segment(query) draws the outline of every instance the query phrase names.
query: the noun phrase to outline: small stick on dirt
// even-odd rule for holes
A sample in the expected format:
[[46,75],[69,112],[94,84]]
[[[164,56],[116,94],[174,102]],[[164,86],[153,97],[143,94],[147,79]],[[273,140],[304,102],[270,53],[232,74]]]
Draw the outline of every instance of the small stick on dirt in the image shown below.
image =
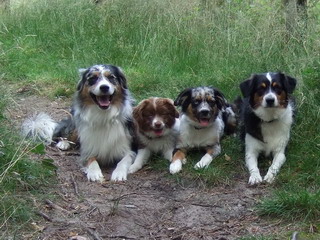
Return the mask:
[[48,199],[46,199],[45,202],[47,204],[52,208],[58,210],[67,214],[69,214],[69,212],[65,209],[60,206],[59,206]]
[[74,178],[74,176],[72,173],[71,177],[72,185],[73,185],[76,196],[78,196],[79,198],[78,186]]
[[113,201],[117,202],[123,199],[128,196],[138,194],[134,192],[132,193],[124,194],[116,198],[111,199],[111,201]]
[[49,216],[42,212],[38,211],[36,211],[36,214],[43,217],[45,219],[50,222],[52,222],[52,220]]
[[80,154],[76,152],[65,152],[65,156],[80,156]]
[[88,227],[84,226],[83,226],[88,233],[92,236],[94,240],[102,240],[102,238],[93,230]]
[[[87,214],[87,216],[90,216],[94,211],[98,209],[97,207],[92,207],[92,208]],[[99,212],[100,212],[100,211],[99,210]]]
[[121,235],[113,235],[109,236],[108,234],[108,236],[104,235],[103,237],[110,239],[115,238],[124,239],[128,240],[126,239],[130,240],[131,238],[133,240],[138,238],[133,237],[129,237]]
[[208,208],[218,207],[217,206],[216,204],[212,205],[208,204],[195,203],[191,203],[191,205],[196,206]]

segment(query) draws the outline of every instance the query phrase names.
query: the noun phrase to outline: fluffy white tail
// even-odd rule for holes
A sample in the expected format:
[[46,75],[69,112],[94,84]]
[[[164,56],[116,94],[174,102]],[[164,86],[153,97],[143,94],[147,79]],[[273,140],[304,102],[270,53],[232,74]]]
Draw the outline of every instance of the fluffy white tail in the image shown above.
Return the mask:
[[35,141],[41,141],[45,143],[45,144],[49,144],[52,142],[52,138],[54,131],[54,130],[57,125],[57,123],[47,114],[42,112],[27,119],[23,122],[21,130],[22,130],[22,135],[25,137],[31,138]]

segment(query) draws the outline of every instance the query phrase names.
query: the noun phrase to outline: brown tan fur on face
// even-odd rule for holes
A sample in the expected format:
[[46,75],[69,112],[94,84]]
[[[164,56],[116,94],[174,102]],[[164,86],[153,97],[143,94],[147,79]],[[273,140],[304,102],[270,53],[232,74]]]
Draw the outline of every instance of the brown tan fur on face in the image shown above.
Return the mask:
[[259,107],[259,105],[260,107],[263,101],[263,97],[265,96],[261,95],[263,96],[259,96],[256,92],[254,95],[253,102],[254,100],[254,104],[253,108],[255,109]]
[[118,85],[114,86],[115,88],[115,92],[112,99],[111,103],[116,106],[120,108],[120,107],[123,103],[123,96],[124,92],[121,86],[117,84]]
[[[197,122],[198,121],[197,116],[197,109],[195,108],[193,108],[192,103],[191,103],[190,103],[187,108],[186,112],[185,113],[189,118],[195,122]],[[191,99],[191,102],[194,101],[203,101],[202,96],[199,95],[197,96],[193,99]]]
[[[114,92],[113,98],[111,102],[114,106],[116,106],[120,108],[123,102],[123,96],[124,92],[122,88],[118,83],[115,85],[109,81],[110,85],[111,83],[115,89],[115,94]],[[111,72],[107,71],[106,70],[103,74],[106,78],[110,77],[112,74]]]
[[[88,82],[86,82],[80,93],[81,100],[82,100],[81,102],[84,107],[88,107],[88,106],[96,104],[90,95],[90,88],[95,86],[96,85],[90,86],[86,83]],[[115,92],[113,96],[112,103],[112,105],[119,107],[121,106],[123,99],[123,95],[124,91],[120,85],[114,85],[111,83],[115,88]],[[100,72],[93,72],[97,74],[92,74],[99,76],[100,74]],[[110,73],[111,72],[105,72],[109,77]],[[98,81],[97,82],[98,84]]]
[[146,114],[148,110],[145,110],[145,107],[148,106],[152,106],[152,104],[149,99],[146,99],[139,103],[133,110],[133,117],[135,121],[138,126],[139,130],[143,130],[147,131],[149,128],[148,124],[148,120],[144,115],[143,117],[143,112],[144,110]]
[[84,107],[91,106],[89,105],[94,105],[95,103],[90,95],[89,89],[90,91],[90,86],[86,85],[85,85],[81,91],[80,93],[81,103]]
[[275,87],[279,86],[282,90],[280,94],[275,93],[277,97],[279,104],[281,108],[286,108],[288,104],[287,97],[287,93],[283,90],[281,86],[278,85],[278,83],[274,82],[273,81],[272,86]]
[[174,125],[175,121],[176,120],[174,119],[179,117],[179,114],[175,107],[172,99],[166,98],[156,98],[155,100],[154,98],[155,104],[155,109],[156,115],[157,115],[162,118],[166,126],[166,127],[170,128]]
[[134,108],[133,112],[133,116],[140,130],[145,131],[151,131],[152,129],[151,125],[153,120],[155,116],[157,116],[162,119],[166,127],[170,128],[174,125],[176,117],[179,117],[179,114],[173,104],[173,100],[166,98],[155,98],[151,97],[153,98],[146,99],[140,102],[138,106]]
[[[186,114],[189,118],[195,122],[197,122],[199,121],[197,117],[197,109],[192,107],[192,103],[191,105],[190,103],[187,109]],[[204,99],[202,96],[196,96],[194,101],[211,101],[215,102],[216,101],[214,97],[212,95],[208,94],[206,94]],[[212,107],[211,108],[212,115],[211,120],[215,120],[219,113],[219,110],[216,104]]]
[[[264,94],[260,96],[255,91],[253,99],[254,104],[253,108],[255,109],[259,107],[259,105],[260,107],[263,101]],[[266,83],[261,83],[260,87],[264,88],[265,89],[267,87]]]
[[195,109],[194,110],[191,104],[189,104],[187,109],[186,114],[189,118],[195,122],[199,121],[198,120],[196,116]]

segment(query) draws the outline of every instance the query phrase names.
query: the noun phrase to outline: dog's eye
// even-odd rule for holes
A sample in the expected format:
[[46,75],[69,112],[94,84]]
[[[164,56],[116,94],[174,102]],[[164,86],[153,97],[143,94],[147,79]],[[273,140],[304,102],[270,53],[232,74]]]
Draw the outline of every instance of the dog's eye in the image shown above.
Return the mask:
[[95,84],[97,82],[98,78],[97,76],[92,76],[87,79],[89,85],[91,86]]
[[111,83],[115,84],[116,82],[116,78],[112,73],[109,77],[108,75],[108,79]]
[[208,98],[207,103],[212,106],[215,105],[215,101],[213,99],[209,99]]
[[143,117],[149,120],[153,118],[153,115],[151,114],[144,114]]
[[256,90],[257,95],[261,96],[264,95],[266,89],[264,88],[266,87],[260,86],[257,90],[257,92]]
[[282,90],[280,86],[276,85],[273,89],[276,94],[279,95],[282,93]]
[[201,102],[200,100],[195,100],[193,103],[194,106],[198,106]]
[[116,78],[112,73],[109,77],[108,75],[108,79],[110,79],[111,80]]

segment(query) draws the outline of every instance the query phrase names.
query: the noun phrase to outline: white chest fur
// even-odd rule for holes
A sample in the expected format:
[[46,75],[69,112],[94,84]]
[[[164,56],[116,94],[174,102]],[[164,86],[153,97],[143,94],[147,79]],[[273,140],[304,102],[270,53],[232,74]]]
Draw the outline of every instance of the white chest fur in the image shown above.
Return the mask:
[[174,126],[171,127],[173,128],[166,128],[163,135],[161,137],[153,138],[148,138],[142,134],[138,133],[141,141],[145,146],[147,148],[151,151],[157,153],[162,152],[166,152],[166,151],[174,148],[179,132],[180,124],[180,120],[176,119]]
[[182,148],[186,147],[189,148],[193,148],[211,146],[219,142],[222,135],[223,134],[224,124],[220,115],[216,119],[210,126],[203,128],[196,128],[191,123],[190,125],[191,121],[186,115],[182,115],[181,119],[180,128],[180,132],[179,141],[177,147]]
[[274,121],[268,122],[263,122],[261,125],[261,131],[263,138],[264,142],[259,141],[253,138],[249,140],[248,144],[252,143],[252,141],[256,140],[257,148],[265,153],[265,155],[268,155],[280,152],[283,152],[285,148],[288,143],[290,136],[290,131],[293,120],[292,108],[289,104],[288,107],[279,113],[277,113],[278,117]]
[[[81,147],[81,159],[84,161],[91,157],[96,157],[100,163],[111,163],[112,161],[122,159],[130,150],[130,145],[131,137],[125,125],[125,119],[123,113],[117,107],[112,107],[106,111],[105,110],[101,110],[93,106],[80,113],[78,112],[79,121],[77,123],[77,130],[79,135]],[[130,109],[126,110],[130,113]]]

